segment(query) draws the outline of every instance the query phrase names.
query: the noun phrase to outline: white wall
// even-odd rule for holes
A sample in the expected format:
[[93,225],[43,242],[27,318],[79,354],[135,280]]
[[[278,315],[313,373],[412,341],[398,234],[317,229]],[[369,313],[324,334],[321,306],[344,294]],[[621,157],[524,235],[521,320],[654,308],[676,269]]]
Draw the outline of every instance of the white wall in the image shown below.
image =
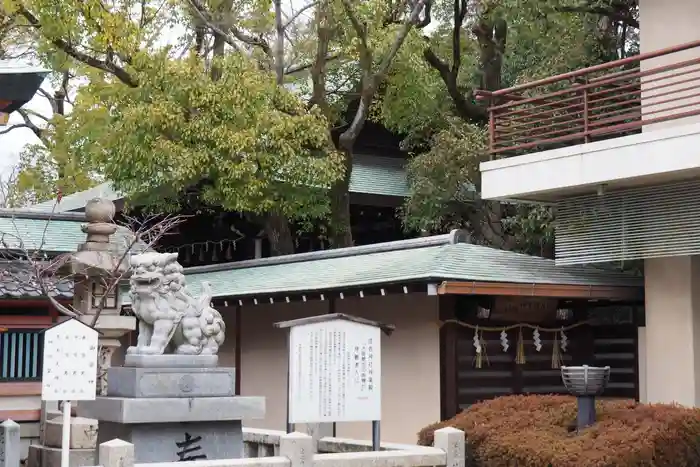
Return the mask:
[[[648,53],[682,44],[700,40],[700,28],[697,23],[700,16],[700,0],[640,0],[640,47],[642,53]],[[643,79],[643,89],[653,88],[676,81],[680,82],[669,88],[643,92],[644,117],[651,118],[700,109],[700,98],[689,95],[697,94],[700,83],[700,71],[671,78],[667,76],[691,70],[700,70],[696,64],[659,74],[651,75]],[[672,54],[650,60],[641,61],[642,71],[700,57],[700,47],[686,51]],[[644,128],[645,131],[696,122],[700,122],[700,115],[683,119],[649,125]],[[689,96],[685,102],[657,103],[683,96]],[[668,77],[664,81],[650,82],[664,76]],[[690,105],[683,108],[676,108],[685,103]],[[663,108],[675,108],[663,113]],[[695,86],[694,90],[679,91]],[[660,93],[666,94],[657,98],[653,96]],[[667,94],[674,90],[679,92],[672,94]]]
[[646,396],[643,402],[658,403],[677,403],[688,406],[700,406],[700,283],[700,256],[657,258],[645,260],[645,304],[646,322],[644,342],[640,341],[640,346],[645,345],[641,352],[645,356]]

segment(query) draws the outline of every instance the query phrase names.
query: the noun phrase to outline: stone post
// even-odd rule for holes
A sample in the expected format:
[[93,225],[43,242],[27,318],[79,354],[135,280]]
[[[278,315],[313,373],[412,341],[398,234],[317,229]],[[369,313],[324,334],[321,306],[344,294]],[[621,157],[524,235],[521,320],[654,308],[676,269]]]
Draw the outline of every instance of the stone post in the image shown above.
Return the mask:
[[125,441],[118,439],[113,439],[113,440],[100,444],[98,452],[98,462],[101,467],[134,467],[135,452],[134,445]]
[[0,424],[0,467],[20,467],[20,452],[21,448],[20,441],[20,425],[9,419]]
[[291,467],[313,467],[314,459],[314,455],[316,451],[313,438],[309,435],[297,432],[282,435],[280,439],[280,456],[287,457],[291,463]]
[[[118,227],[113,221],[115,214],[115,207],[112,201],[96,198],[86,203],[85,214],[87,223],[81,227],[87,237],[85,242],[79,246],[71,264],[73,274],[75,278],[74,295],[74,307],[81,315],[80,320],[89,325],[94,325],[100,334],[97,368],[97,395],[107,395],[107,370],[111,367],[113,355],[121,347],[120,338],[137,327],[135,317],[121,316],[121,294],[117,284],[103,301],[103,297],[108,287],[128,270],[129,240],[115,239],[110,240],[111,236],[117,232]],[[95,317],[99,312],[99,317],[95,323]]]
[[434,436],[434,447],[441,449],[445,452],[446,458],[445,466],[449,467],[466,467],[465,437],[465,433],[461,430],[450,427],[446,427],[435,431]]

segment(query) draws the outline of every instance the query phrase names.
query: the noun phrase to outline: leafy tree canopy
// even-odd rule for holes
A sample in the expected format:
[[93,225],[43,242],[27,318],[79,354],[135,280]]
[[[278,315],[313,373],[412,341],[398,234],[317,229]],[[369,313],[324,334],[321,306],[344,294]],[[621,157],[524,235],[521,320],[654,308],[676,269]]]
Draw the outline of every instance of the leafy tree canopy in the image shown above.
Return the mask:
[[424,33],[421,57],[412,56],[394,67],[381,100],[376,101],[373,115],[388,127],[407,135],[405,146],[416,154],[407,165],[412,194],[404,205],[403,216],[406,228],[434,232],[459,227],[470,229],[478,242],[501,248],[522,250],[539,254],[549,254],[553,238],[553,214],[548,208],[510,205],[483,201],[479,197],[480,180],[478,164],[487,159],[486,103],[475,98],[475,90],[496,90],[611,60],[636,51],[636,1],[530,0],[472,1],[458,0],[454,2],[440,2],[433,5],[432,14],[440,26],[430,33]]
[[[29,151],[23,161],[25,184],[48,184],[51,177],[65,192],[107,178],[130,196],[163,203],[172,202],[178,192],[198,185],[205,202],[226,208],[276,216],[277,234],[286,232],[281,218],[330,216],[335,228],[335,246],[349,245],[348,187],[354,140],[369,117],[406,136],[405,147],[415,154],[407,167],[413,192],[402,212],[407,229],[436,232],[457,226],[471,229],[477,241],[502,248],[532,250],[552,240],[552,212],[480,200],[478,164],[486,155],[486,103],[474,98],[477,89],[493,90],[616,58],[635,51],[637,0],[362,0],[319,0],[303,5],[251,0],[4,0],[5,14],[33,34],[37,56],[73,83],[73,112],[55,111],[40,135],[46,149]],[[348,122],[340,116],[350,100],[360,103]],[[331,131],[341,132],[339,148],[332,145]]]

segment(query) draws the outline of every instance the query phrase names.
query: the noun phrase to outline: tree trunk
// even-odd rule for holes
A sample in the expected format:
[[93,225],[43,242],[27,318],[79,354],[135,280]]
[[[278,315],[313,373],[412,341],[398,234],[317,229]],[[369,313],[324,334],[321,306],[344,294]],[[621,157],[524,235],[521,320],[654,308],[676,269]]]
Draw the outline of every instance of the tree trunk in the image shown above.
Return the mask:
[[281,256],[295,253],[295,249],[294,240],[288,219],[281,214],[272,212],[264,215],[264,230],[270,244],[271,256]]
[[334,183],[330,191],[330,206],[331,210],[330,242],[332,248],[340,248],[353,246],[353,240],[351,228],[349,186],[353,163],[352,153],[346,149],[344,152],[344,166],[345,172],[344,176]]

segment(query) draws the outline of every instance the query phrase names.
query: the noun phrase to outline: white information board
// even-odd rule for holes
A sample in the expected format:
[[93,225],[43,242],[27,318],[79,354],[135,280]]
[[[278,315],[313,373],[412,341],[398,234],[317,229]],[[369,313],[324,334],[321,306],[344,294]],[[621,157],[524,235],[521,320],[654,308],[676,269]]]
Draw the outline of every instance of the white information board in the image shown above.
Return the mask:
[[299,325],[290,328],[289,423],[310,423],[368,421],[377,421],[381,419],[381,355],[380,342],[381,330],[377,327],[341,319],[329,321]]
[[51,401],[67,401],[94,400],[96,395],[96,368],[98,352],[98,332],[86,325],[75,319],[70,319],[45,330],[43,355],[42,382],[42,400]]

